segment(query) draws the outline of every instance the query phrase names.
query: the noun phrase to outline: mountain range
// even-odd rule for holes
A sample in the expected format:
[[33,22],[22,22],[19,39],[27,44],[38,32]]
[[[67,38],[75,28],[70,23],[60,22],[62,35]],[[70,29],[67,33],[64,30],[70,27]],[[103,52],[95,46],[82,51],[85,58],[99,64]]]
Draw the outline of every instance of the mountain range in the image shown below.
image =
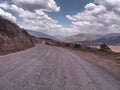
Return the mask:
[[80,44],[91,45],[99,45],[103,43],[105,43],[109,45],[120,45],[120,33],[111,33],[109,34],[104,35],[94,34],[79,34],[74,36],[68,37],[67,36],[66,41],[80,43]]
[[[5,19],[1,17],[0,18],[0,53],[13,52],[14,52],[27,49],[28,48],[30,48],[34,46],[36,42],[35,43],[36,39],[36,38],[31,37],[33,36],[38,37],[37,39],[39,41],[38,39],[41,38],[40,42],[42,42],[42,38],[45,38],[46,40],[51,39],[49,40],[54,40],[58,41],[61,40],[56,38],[56,37],[45,34],[38,31],[28,30],[22,29],[14,23]],[[80,34],[65,38],[64,41],[74,42],[77,43],[89,45],[99,45],[103,43],[105,43],[109,45],[120,45],[120,33],[112,33],[110,34],[103,35],[95,34]]]
[[48,34],[43,33],[39,31],[27,30],[28,33],[33,36],[40,38],[47,38],[45,39],[49,38],[48,39],[58,40],[56,37],[48,35]]
[[103,35],[95,34],[82,34],[84,33],[72,36],[65,38],[65,41],[73,42],[80,41],[87,41],[85,40],[90,41],[95,40],[101,38],[102,36]]

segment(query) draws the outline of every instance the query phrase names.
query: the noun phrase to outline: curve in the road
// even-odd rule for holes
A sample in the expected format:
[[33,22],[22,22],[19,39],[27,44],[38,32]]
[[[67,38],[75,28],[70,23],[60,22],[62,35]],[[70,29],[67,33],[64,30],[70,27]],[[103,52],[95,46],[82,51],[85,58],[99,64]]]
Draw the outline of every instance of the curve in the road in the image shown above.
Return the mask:
[[105,69],[98,65],[85,58],[84,56],[76,54],[69,50],[61,48],[49,46],[41,45],[36,45],[36,47],[20,52],[3,56],[0,57],[0,90],[120,90],[120,80],[119,80],[109,72]]

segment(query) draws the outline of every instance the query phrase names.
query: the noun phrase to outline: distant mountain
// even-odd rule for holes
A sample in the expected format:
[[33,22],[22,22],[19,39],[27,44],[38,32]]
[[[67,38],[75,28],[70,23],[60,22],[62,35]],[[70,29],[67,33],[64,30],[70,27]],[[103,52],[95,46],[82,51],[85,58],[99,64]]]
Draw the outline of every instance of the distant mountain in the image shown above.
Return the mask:
[[80,34],[76,35],[65,38],[65,41],[73,42],[80,41],[87,41],[85,40],[90,41],[95,40],[101,38],[102,36],[103,35],[95,34]]
[[103,36],[102,38],[91,41],[85,40],[87,41],[76,41],[79,43],[89,45],[99,45],[103,43],[106,43],[108,45],[120,45],[120,33],[116,34],[108,34]]
[[94,34],[79,34],[74,36],[68,37],[64,40],[66,41],[73,42],[75,42],[88,45],[99,45],[103,43],[105,43],[111,45],[120,45],[120,33],[111,33],[109,34],[104,35]]
[[0,19],[0,53],[6,53],[13,52],[26,49],[31,47],[34,46],[34,43],[30,35],[24,30],[20,28],[15,24],[7,20],[2,18],[1,16]]
[[39,38],[46,38],[50,39],[57,40],[57,38],[49,35],[47,34],[42,33],[42,32],[30,30],[27,30],[27,31],[29,34]]
[[110,38],[120,36],[120,33],[109,33],[111,34],[107,34],[102,37],[105,38],[107,38],[105,39]]

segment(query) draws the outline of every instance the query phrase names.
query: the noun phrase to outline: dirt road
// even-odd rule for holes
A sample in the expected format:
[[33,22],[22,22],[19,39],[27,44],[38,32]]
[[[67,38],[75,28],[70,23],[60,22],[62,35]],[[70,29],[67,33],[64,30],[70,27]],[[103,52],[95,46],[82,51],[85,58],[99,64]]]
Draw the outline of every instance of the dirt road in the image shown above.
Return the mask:
[[108,71],[100,66],[91,61],[86,59],[84,56],[76,54],[72,51],[61,48],[49,46],[41,45],[36,45],[36,47],[29,49],[28,50],[4,56],[0,56],[0,90],[120,90],[120,80],[119,80],[113,75]]

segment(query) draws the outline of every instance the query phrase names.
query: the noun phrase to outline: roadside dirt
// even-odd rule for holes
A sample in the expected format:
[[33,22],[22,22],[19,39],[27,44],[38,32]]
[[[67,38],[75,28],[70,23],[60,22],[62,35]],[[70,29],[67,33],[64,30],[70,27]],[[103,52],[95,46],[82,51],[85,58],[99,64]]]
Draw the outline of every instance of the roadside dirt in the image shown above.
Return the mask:
[[120,76],[120,60],[110,59],[106,58],[106,57],[95,54],[87,52],[79,52],[79,54],[81,54],[85,56],[86,56],[87,59],[92,61],[107,69],[111,72],[116,75],[120,78],[119,74]]

